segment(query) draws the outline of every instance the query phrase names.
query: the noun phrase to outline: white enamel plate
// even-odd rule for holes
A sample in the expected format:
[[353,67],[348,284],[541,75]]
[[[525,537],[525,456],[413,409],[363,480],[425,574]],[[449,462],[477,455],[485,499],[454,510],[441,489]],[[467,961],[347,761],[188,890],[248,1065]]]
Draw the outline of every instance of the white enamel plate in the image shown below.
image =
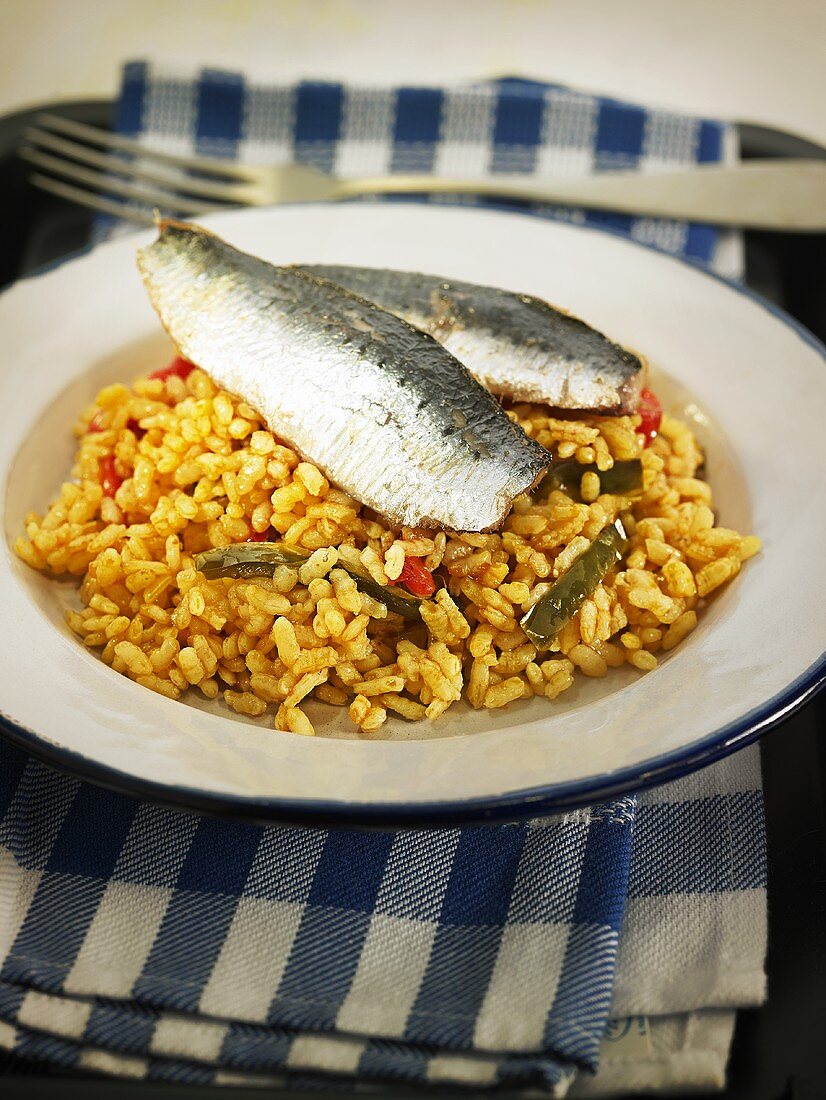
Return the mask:
[[43,577],[16,560],[10,548],[28,510],[42,510],[70,471],[75,414],[107,382],[130,379],[166,363],[171,352],[136,273],[134,248],[150,235],[117,240],[45,274],[19,283],[0,298],[0,475],[4,481],[5,541],[0,562],[0,707],[4,734],[34,754],[96,781],[175,805],[264,820],[389,824],[514,817],[566,808],[694,770],[756,737],[812,694],[826,679],[826,588],[823,584],[826,352],[812,337],[760,300],[677,260],[600,232],[509,214],[398,204],[358,205],[239,211],[208,219],[207,224],[238,246],[275,262],[309,261],[387,266],[435,272],[536,294],[568,309],[647,357],[666,409],[691,418],[707,452],[707,466],[722,524],[760,535],[765,549],[706,610],[696,631],[651,673],[612,669],[604,680],[582,680],[552,704],[533,699],[487,713],[457,705],[433,726],[396,724],[392,740],[347,739],[339,711],[319,704],[312,717],[323,736],[310,738],[273,731],[271,720],[242,721],[220,703],[173,703],[112,672],[69,633],[63,611],[78,602],[76,585]]

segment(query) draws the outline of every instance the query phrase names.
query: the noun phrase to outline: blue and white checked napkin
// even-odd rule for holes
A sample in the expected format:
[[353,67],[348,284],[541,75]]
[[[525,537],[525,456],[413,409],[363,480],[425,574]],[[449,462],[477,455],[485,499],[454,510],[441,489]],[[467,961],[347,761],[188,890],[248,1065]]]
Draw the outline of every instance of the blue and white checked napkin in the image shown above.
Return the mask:
[[[0,743],[0,1047],[47,1062],[128,1077],[211,1083],[322,1085],[364,1089],[377,1080],[533,1087],[560,1097],[722,1086],[736,1008],[763,1000],[766,929],[765,856],[759,760],[755,747],[667,787],[567,815],[513,825],[389,833],[252,827],[161,809],[65,777]],[[298,159],[347,175],[424,169],[483,177],[493,172],[585,172],[619,165],[647,170],[734,157],[733,133],[725,124],[685,118],[518,80],[454,89],[360,88],[314,83],[279,88],[249,86],[239,74],[164,72],[134,62],[125,71],[117,128],[158,145],[275,163]],[[739,275],[739,238],[704,226],[532,207],[528,211],[603,226]]]
[[[574,177],[612,168],[656,172],[710,162],[733,161],[737,156],[737,131],[726,123],[649,109],[564,88],[517,79],[444,88],[346,86],[329,81],[267,86],[247,82],[242,74],[197,68],[168,71],[138,60],[125,66],[115,125],[118,131],[169,152],[223,156],[255,164],[305,163],[345,178],[417,171],[482,180],[496,173]],[[741,234],[708,225],[500,200],[483,204],[517,208],[615,232],[713,267],[719,274],[740,279],[743,263]],[[440,196],[431,201],[468,204],[476,199]],[[113,231],[112,220],[104,219],[103,234]]]
[[[766,903],[762,800],[756,747],[664,788],[576,813],[514,825],[390,833],[241,826],[155,807],[76,781],[0,744],[0,1046],[37,1059],[123,1075],[199,1083],[301,1081],[342,1085],[357,1078],[538,1086],[562,1096],[574,1080],[574,1094],[589,1095],[670,1082],[708,1087],[721,1085],[736,1005],[759,1003],[763,995]],[[601,1065],[596,1077],[577,1076],[577,1068]]]

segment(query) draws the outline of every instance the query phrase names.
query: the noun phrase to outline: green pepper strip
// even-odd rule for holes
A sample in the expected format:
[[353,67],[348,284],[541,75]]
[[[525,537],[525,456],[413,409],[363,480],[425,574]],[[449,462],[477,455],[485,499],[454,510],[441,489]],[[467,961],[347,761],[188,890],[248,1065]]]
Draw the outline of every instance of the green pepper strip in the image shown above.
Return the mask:
[[[244,543],[204,552],[195,558],[195,567],[208,579],[227,577],[246,579],[259,576],[272,576],[278,565],[299,566],[309,559],[310,553],[290,547],[282,543]],[[420,600],[397,586],[384,587],[375,582],[369,575],[342,563],[338,564],[353,578],[360,589],[383,604],[392,612],[412,620],[420,620]]]
[[539,486],[539,494],[546,494],[555,489],[562,488],[577,500],[580,496],[582,475],[587,472],[596,472],[600,479],[600,492],[619,495],[632,496],[641,493],[643,485],[642,464],[639,458],[625,461],[615,461],[613,467],[607,470],[600,471],[595,464],[582,464],[572,460],[559,461],[552,464]]
[[608,573],[621,559],[627,545],[627,535],[620,520],[616,520],[614,524],[604,529],[586,550],[551,588],[522,618],[521,624],[531,642],[540,650],[547,649],[564,626],[569,621]]

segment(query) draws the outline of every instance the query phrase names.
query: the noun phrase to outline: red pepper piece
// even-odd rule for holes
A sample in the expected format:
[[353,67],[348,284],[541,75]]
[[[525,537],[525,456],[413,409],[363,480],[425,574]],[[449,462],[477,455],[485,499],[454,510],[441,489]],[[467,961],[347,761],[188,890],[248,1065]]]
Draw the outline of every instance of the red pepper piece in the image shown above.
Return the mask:
[[113,454],[107,454],[99,460],[99,467],[100,479],[103,491],[103,495],[109,497],[114,497],[117,491],[123,482],[123,480],[117,472],[115,466],[115,459]]
[[641,423],[636,432],[644,436],[646,447],[655,438],[659,431],[662,418],[662,407],[654,392],[643,388],[637,412],[641,417]]
[[432,595],[436,586],[432,573],[425,567],[419,558],[407,557],[398,580],[400,584],[404,586],[414,595],[421,597],[428,597]]
[[102,410],[96,413],[90,422],[87,429],[87,433],[96,433],[104,430],[103,417],[103,413]]
[[139,440],[146,434],[146,430],[141,427],[135,418],[130,418],[126,423],[126,428],[132,431]]
[[257,532],[253,529],[250,535],[246,541],[248,542],[257,543],[268,541],[270,533],[269,530],[262,532]]
[[185,380],[194,368],[195,370],[195,365],[181,357],[177,357],[168,367],[162,368],[147,376],[151,379],[165,380],[170,377],[175,376]]

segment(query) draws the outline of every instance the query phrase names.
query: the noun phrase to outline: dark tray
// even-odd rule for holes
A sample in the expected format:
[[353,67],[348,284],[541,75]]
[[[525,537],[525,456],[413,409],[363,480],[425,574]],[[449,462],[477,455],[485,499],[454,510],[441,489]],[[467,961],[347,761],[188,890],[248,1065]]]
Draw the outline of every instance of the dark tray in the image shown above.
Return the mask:
[[[742,1011],[738,1016],[726,1100],[825,1100],[826,1086],[820,1055],[826,1009],[826,738],[826,692],[769,734],[761,743],[768,836],[769,896],[768,1002],[762,1009]],[[26,168],[15,155],[22,131],[36,111],[0,118],[0,202],[4,211],[4,246],[0,251],[0,287],[33,270],[83,248],[88,240],[92,215],[29,187]],[[812,235],[749,233],[746,238],[747,281],[826,341],[826,238]],[[0,1095],[10,1100],[16,1097],[109,1097],[156,1098],[164,1092],[198,1100],[202,1097],[261,1097],[262,1089],[221,1088],[220,1093],[202,1087],[110,1081],[76,1072],[56,1071],[15,1056],[0,1054]],[[740,128],[745,155],[812,155],[812,147],[759,128]],[[105,100],[43,105],[81,121],[108,126],[113,105]],[[385,1097],[437,1096],[472,1096],[471,1092],[387,1087]],[[314,1095],[304,1092],[279,1091],[280,1100]]]

